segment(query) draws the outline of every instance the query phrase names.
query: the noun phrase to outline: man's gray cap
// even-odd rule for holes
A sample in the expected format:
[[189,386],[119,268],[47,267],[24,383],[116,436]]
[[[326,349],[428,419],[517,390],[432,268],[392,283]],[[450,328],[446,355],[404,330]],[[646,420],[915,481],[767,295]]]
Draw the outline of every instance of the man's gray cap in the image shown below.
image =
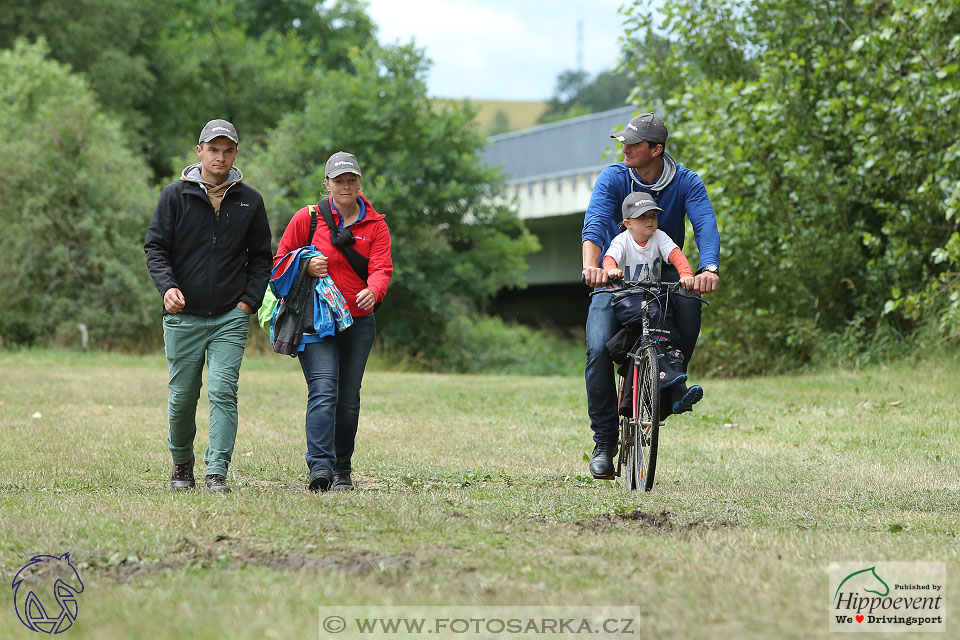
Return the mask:
[[644,213],[651,210],[662,211],[652,196],[645,192],[632,192],[624,200],[622,206],[622,217],[624,220],[638,217]]
[[665,144],[668,134],[666,126],[660,117],[651,112],[638,115],[632,118],[626,125],[622,131],[615,132],[609,136],[624,144],[634,144],[642,141],[646,141],[654,143]]
[[223,119],[215,119],[208,122],[204,127],[200,135],[198,145],[221,136],[228,138],[239,145],[239,137],[233,124]]
[[325,174],[325,178],[334,178],[345,173],[354,173],[359,176],[362,175],[356,157],[352,154],[343,151],[339,151],[330,156],[326,163]]

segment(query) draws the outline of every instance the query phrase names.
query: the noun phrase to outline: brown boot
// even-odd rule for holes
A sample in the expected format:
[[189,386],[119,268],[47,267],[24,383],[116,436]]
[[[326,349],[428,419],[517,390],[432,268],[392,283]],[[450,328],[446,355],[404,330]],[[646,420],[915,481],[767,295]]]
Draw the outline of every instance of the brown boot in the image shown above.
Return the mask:
[[219,474],[211,474],[206,476],[206,488],[213,492],[224,493],[228,493],[231,491],[229,487],[227,487],[224,476]]
[[173,463],[173,469],[170,481],[170,488],[173,490],[181,490],[190,489],[195,487],[195,483],[193,471],[195,459],[191,459],[188,463],[179,464]]

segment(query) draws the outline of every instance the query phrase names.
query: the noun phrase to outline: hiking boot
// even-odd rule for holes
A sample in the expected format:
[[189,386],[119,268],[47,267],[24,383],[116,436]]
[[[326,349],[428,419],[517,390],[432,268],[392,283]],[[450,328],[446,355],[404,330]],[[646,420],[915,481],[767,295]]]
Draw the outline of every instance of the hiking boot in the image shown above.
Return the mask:
[[333,477],[330,471],[321,471],[310,475],[309,488],[310,492],[325,492],[329,490],[333,482]]
[[347,491],[354,490],[354,486],[352,482],[351,475],[348,471],[345,473],[334,473],[333,479],[332,490],[337,491]]
[[181,490],[190,489],[195,487],[195,481],[193,472],[195,459],[191,459],[189,462],[181,464],[173,463],[173,468],[170,481],[170,488],[173,490]]
[[222,493],[228,493],[231,491],[229,487],[227,487],[224,476],[220,474],[211,474],[206,476],[206,488],[213,492]]
[[701,400],[703,396],[703,389],[698,385],[694,385],[687,390],[680,399],[673,403],[672,410],[674,414],[680,414],[691,410],[694,404],[695,404]]
[[613,458],[616,454],[618,450],[618,442],[604,443],[600,442],[595,445],[589,465],[590,471],[594,479],[614,479],[615,473],[613,463]]

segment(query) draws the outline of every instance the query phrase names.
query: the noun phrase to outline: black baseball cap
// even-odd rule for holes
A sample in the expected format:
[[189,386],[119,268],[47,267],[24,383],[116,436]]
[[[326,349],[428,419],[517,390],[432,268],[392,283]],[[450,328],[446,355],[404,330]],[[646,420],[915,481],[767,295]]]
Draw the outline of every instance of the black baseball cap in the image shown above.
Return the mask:
[[239,145],[239,139],[234,125],[228,121],[221,119],[215,119],[208,122],[204,127],[200,135],[198,145],[221,136],[228,138]]
[[356,157],[352,154],[343,151],[339,151],[330,156],[326,163],[325,174],[325,178],[334,178],[345,173],[354,173],[359,176],[362,176]]
[[635,116],[626,124],[623,130],[614,133],[609,136],[624,144],[633,144],[643,141],[662,144],[666,143],[668,132],[662,118],[651,112]]
[[650,210],[663,211],[657,204],[653,197],[649,193],[643,192],[632,192],[624,200],[622,204],[622,217],[624,220],[638,217]]

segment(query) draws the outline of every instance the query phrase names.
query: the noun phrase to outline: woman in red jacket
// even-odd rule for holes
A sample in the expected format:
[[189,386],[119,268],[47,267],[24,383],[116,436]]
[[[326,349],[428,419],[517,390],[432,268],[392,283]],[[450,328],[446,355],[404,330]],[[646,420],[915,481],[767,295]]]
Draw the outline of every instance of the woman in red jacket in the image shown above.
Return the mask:
[[306,273],[311,277],[331,277],[345,298],[353,319],[353,326],[323,339],[305,332],[297,355],[307,383],[308,395],[305,425],[307,449],[306,457],[310,491],[352,490],[351,463],[359,417],[361,380],[376,333],[374,308],[385,296],[392,275],[391,238],[384,218],[361,193],[361,171],[354,155],[340,151],[332,155],[326,163],[325,182],[328,194],[314,209],[320,209],[314,238],[308,238],[311,222],[311,207],[304,207],[295,213],[282,236],[274,264],[291,251],[311,244],[325,256],[311,258]]

